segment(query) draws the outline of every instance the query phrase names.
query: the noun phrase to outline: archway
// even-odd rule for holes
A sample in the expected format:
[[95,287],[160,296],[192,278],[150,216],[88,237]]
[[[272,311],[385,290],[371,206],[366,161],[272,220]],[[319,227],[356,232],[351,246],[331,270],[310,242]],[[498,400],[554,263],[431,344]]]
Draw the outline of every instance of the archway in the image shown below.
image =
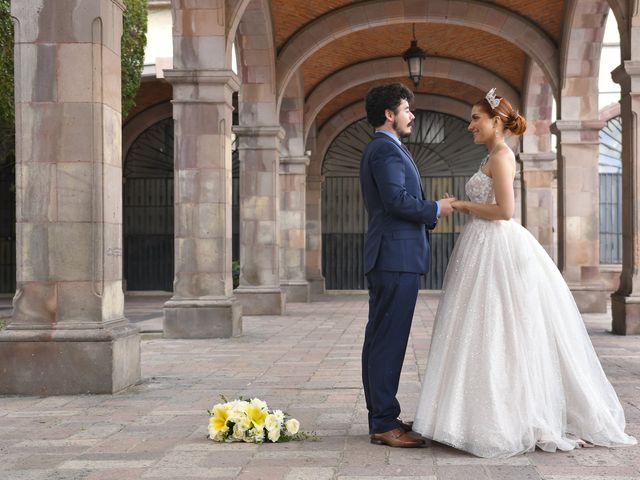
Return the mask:
[[174,265],[174,223],[173,142],[173,118],[165,118],[150,126],[139,135],[128,150],[124,163],[123,176],[123,272],[127,291],[173,291]]

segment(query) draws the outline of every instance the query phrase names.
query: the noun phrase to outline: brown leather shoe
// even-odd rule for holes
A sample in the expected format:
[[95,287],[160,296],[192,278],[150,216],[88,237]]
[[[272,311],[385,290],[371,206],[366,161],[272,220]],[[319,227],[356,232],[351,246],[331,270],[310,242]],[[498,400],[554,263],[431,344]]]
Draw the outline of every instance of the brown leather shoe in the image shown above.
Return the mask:
[[371,443],[381,445],[386,445],[391,447],[410,448],[415,448],[424,446],[425,444],[424,440],[416,438],[409,433],[400,428],[396,428],[389,431],[381,433],[375,433],[370,436]]

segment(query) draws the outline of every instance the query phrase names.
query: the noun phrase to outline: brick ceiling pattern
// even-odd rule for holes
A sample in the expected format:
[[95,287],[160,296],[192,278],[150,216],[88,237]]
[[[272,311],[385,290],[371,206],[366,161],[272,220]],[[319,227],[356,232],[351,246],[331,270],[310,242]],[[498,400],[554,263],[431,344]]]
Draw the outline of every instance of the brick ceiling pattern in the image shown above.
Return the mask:
[[[271,0],[276,45],[278,49],[298,30],[306,24],[335,9],[348,5],[356,3],[361,0],[307,0],[303,1],[297,0]],[[564,0],[493,0],[485,3],[492,3],[517,13],[537,24],[544,31],[558,44],[562,28],[562,23],[564,12]]]
[[[470,62],[489,70],[509,83],[518,91],[522,91],[524,74],[526,66],[526,55],[518,47],[495,35],[474,28],[452,25],[422,23],[415,25],[418,44],[428,55],[446,57]],[[302,66],[306,96],[326,77],[350,65],[371,59],[402,55],[409,45],[412,35],[412,27],[408,24],[397,24],[355,32],[331,42],[307,59]],[[278,51],[301,28],[330,11],[368,0],[271,0],[271,4],[275,41]],[[534,23],[552,39],[556,46],[560,43],[565,5],[565,0],[492,0],[483,3],[491,3],[521,15]],[[445,95],[471,103],[482,93],[475,88],[459,82],[428,78],[429,72],[425,72],[426,77],[420,86],[419,91]],[[364,97],[369,87],[385,81],[378,81],[356,87],[339,95],[323,108],[316,120],[318,126],[346,106]],[[407,79],[397,79],[404,82],[413,87]]]
[[[430,56],[447,57],[470,62],[488,69],[511,84],[516,90],[521,91],[526,55],[519,48],[497,36],[478,30],[460,26],[436,24],[415,24],[416,38],[420,47]],[[331,74],[350,65],[374,58],[401,56],[409,46],[412,36],[412,26],[408,24],[399,24],[358,31],[342,37],[319,50],[303,63],[304,88],[306,97],[318,83]],[[424,72],[427,77],[429,72]]]
[[[391,82],[400,82],[404,84],[416,93],[423,93],[454,97],[467,103],[472,104],[482,98],[484,94],[481,90],[463,83],[451,80],[423,78],[417,89],[407,77],[401,78],[392,78],[374,81],[363,84],[353,88],[337,96],[321,110],[316,118],[316,124],[319,128],[330,118],[344,108],[354,103],[364,99],[368,91],[371,87]],[[455,91],[455,95],[451,94]]]

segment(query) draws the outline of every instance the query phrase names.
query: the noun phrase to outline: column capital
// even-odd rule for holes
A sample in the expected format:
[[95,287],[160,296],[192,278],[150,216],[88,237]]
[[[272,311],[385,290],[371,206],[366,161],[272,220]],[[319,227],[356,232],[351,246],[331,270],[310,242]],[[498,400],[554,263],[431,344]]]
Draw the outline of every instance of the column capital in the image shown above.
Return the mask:
[[521,152],[516,155],[518,159],[523,162],[551,162],[556,160],[557,156],[556,152],[551,151],[549,152]]
[[174,84],[227,84],[235,91],[239,90],[241,83],[240,79],[232,70],[222,69],[217,70],[205,69],[179,69],[174,68],[163,70],[165,78],[169,83]]
[[173,86],[173,98],[172,103],[205,103],[218,104],[225,103],[232,107],[232,94],[239,90],[241,83],[237,75],[232,70],[202,70],[180,69],[167,69],[163,71],[165,79]]
[[521,162],[524,171],[530,171],[534,170],[541,171],[555,171],[557,167],[557,152],[545,152],[525,153],[521,152],[517,156],[518,161]]
[[232,131],[239,137],[267,137],[274,136],[281,140],[285,138],[285,130],[279,125],[264,126],[260,125],[244,126],[246,125],[236,125],[232,127]]
[[309,157],[305,156],[290,156],[288,157],[280,157],[280,174],[299,174],[304,175],[308,166],[310,162]]
[[620,85],[623,92],[640,92],[640,61],[635,61],[627,60],[615,68],[611,73],[612,80]]
[[599,144],[599,131],[603,128],[606,123],[604,120],[596,119],[589,119],[587,120],[558,120],[551,124],[550,131],[555,134],[560,136],[560,144]]
[[605,121],[598,119],[591,119],[587,120],[558,120],[550,125],[552,133],[557,134],[569,131],[580,131],[599,130],[605,126]]

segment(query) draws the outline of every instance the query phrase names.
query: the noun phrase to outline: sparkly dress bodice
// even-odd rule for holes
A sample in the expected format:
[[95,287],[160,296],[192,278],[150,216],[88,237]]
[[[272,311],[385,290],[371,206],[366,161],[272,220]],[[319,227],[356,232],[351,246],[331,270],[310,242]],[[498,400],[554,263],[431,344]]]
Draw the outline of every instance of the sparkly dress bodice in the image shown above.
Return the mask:
[[483,165],[485,164],[487,159],[485,159],[482,163],[479,170],[468,180],[465,186],[465,193],[470,200],[475,203],[490,204],[495,203],[495,197],[492,178],[486,175],[482,170]]

